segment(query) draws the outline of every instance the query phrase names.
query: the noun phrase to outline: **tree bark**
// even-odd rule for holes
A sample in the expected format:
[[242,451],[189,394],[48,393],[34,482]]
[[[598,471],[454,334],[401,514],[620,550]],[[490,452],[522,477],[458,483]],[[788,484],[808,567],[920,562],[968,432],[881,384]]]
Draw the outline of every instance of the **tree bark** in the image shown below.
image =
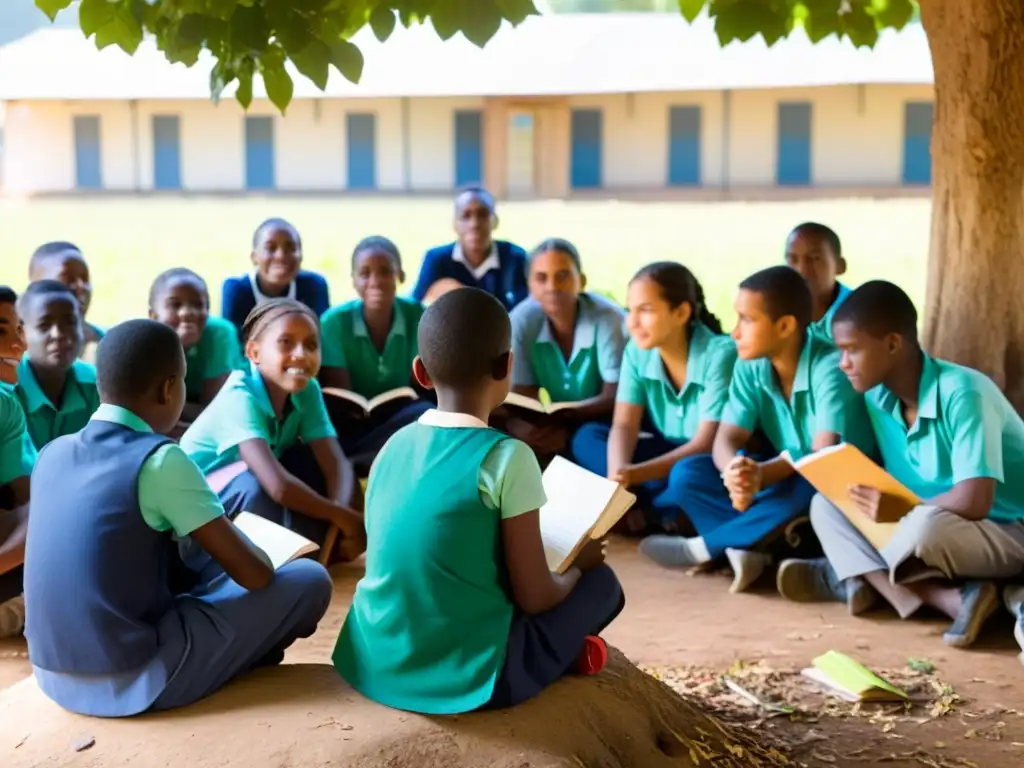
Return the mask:
[[935,90],[935,116],[932,138],[932,165],[933,204],[923,343],[929,354],[981,370],[997,382],[1020,413],[1024,411],[1024,4],[1019,0],[920,0],[921,15],[933,58]]

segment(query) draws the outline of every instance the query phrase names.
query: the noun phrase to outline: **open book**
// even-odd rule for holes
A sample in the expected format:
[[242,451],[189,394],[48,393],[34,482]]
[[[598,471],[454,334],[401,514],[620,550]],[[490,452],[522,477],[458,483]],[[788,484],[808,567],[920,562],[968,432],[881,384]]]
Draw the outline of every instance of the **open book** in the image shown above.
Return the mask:
[[377,408],[387,403],[402,399],[408,399],[413,400],[418,399],[418,393],[411,387],[400,387],[380,394],[372,398],[366,398],[352,391],[338,388],[322,388],[323,394],[342,399],[360,408],[368,415]]
[[275,570],[294,560],[316,551],[320,548],[317,544],[296,533],[270,521],[243,510],[235,518],[233,522],[253,544],[263,550],[269,558]]
[[636,501],[636,497],[617,483],[586,470],[561,457],[555,456],[543,474],[543,485],[548,502],[540,509],[540,527],[549,569],[559,573],[565,572],[588,540],[602,540]]
[[547,402],[512,392],[510,392],[504,402],[506,405],[532,411],[537,413],[546,414],[552,414],[562,410],[577,408],[581,404],[578,402]]
[[844,443],[815,452],[795,462],[786,451],[782,455],[813,487],[835,505],[876,549],[880,549],[888,543],[898,523],[878,523],[865,516],[851,500],[848,489],[855,484],[876,488],[883,493],[881,504],[888,519],[900,519],[915,507],[922,503],[917,496],[851,444]]
[[898,702],[908,700],[909,696],[906,692],[870,671],[868,668],[846,655],[836,651],[830,651],[812,660],[812,666],[802,671],[802,675],[843,699],[852,702]]

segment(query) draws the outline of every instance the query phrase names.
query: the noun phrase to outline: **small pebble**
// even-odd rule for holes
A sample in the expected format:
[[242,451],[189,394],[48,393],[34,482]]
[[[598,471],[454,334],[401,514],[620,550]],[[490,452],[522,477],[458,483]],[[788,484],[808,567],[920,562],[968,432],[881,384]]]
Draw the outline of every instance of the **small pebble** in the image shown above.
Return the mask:
[[76,752],[82,752],[92,747],[95,743],[95,738],[91,735],[85,735],[74,742],[72,746]]

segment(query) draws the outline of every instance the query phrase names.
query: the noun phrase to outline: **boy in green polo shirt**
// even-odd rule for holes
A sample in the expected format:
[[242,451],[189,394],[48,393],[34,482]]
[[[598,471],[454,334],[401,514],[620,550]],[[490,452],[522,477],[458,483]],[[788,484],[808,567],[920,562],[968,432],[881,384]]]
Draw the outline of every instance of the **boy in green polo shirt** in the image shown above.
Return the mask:
[[[413,386],[412,364],[418,352],[417,331],[424,308],[417,302],[396,296],[398,284],[405,280],[399,250],[391,240],[380,236],[370,236],[359,242],[352,255],[352,281],[358,298],[327,311],[322,315],[323,364],[319,379],[329,395],[331,389],[347,390],[369,399],[392,390]],[[428,400],[399,399],[382,405],[369,415],[352,407],[343,398],[327,397],[327,405],[344,451],[359,468],[367,470],[378,452],[391,435],[412,422],[434,404]]]
[[755,430],[761,430],[776,451],[787,451],[794,460],[845,440],[871,455],[875,446],[861,396],[855,392],[839,368],[839,352],[809,332],[813,299],[804,280],[789,267],[775,267],[760,271],[742,281],[736,301],[737,323],[733,333],[739,358],[734,369],[728,400],[711,454],[686,459],[674,472],[670,489],[700,535],[693,538],[654,536],[642,541],[641,551],[665,566],[690,566],[705,563],[726,554],[737,574],[732,591],[745,590],[762,572],[769,559],[759,553],[771,535],[806,513],[815,491],[782,456],[747,456]]
[[[986,620],[999,606],[998,590],[991,580],[1018,576],[1024,567],[1024,423],[991,379],[974,370],[930,357],[921,350],[917,335],[917,313],[909,297],[899,287],[884,281],[872,281],[855,290],[835,315],[833,329],[845,372],[855,389],[866,394],[870,420],[886,470],[925,502],[901,519],[889,543],[877,551],[833,505],[818,495],[811,506],[811,520],[827,558],[814,561],[787,561],[780,566],[777,585],[784,596],[800,601],[836,599],[847,603],[852,613],[868,608],[879,594],[905,619],[923,605],[934,607],[954,620],[943,640],[956,648],[973,644]],[[854,486],[850,496],[866,517],[888,523],[880,509],[881,494],[876,489]]]
[[797,271],[806,281],[812,296],[812,311],[809,331],[825,341],[832,342],[832,319],[837,309],[852,291],[836,279],[846,273],[847,265],[842,253],[841,243],[837,234],[828,226],[814,222],[805,222],[794,228],[787,239],[785,257],[787,265]]
[[41,280],[30,284],[19,299],[18,312],[24,325],[27,350],[18,367],[15,393],[24,411],[29,434],[37,450],[58,436],[75,433],[85,426],[99,405],[95,368],[90,364],[78,359],[84,342],[84,333],[79,303],[72,291],[62,283],[52,280]]
[[486,426],[490,414],[508,395],[511,364],[509,319],[501,303],[485,291],[468,288],[444,294],[423,315],[418,334],[419,353],[414,372],[421,385],[437,391],[438,405],[389,440],[372,467],[367,494],[367,564],[333,654],[334,667],[357,691],[386,706],[430,714],[448,714],[514,705],[532,697],[571,670],[594,673],[603,666],[607,649],[596,635],[619,613],[625,600],[614,573],[604,563],[602,543],[592,541],[563,575],[547,570],[537,511],[546,501],[538,462],[526,444]]
[[0,638],[15,636],[23,631],[25,617],[24,600],[22,595],[24,550],[30,487],[29,479],[36,457],[36,450],[27,432],[24,414],[10,386],[0,383]]

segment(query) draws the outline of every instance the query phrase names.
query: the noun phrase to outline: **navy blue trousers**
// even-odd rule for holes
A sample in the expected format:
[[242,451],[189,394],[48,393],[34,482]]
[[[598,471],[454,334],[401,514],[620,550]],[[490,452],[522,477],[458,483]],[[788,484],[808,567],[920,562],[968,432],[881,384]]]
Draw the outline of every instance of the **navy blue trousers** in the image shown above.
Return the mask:
[[330,401],[328,410],[333,424],[338,434],[341,447],[354,466],[359,476],[366,477],[376,456],[391,436],[404,427],[417,421],[422,414],[437,405],[429,400],[405,401],[385,404],[368,416],[354,416],[343,402],[334,403],[340,398],[325,398]]
[[616,576],[609,566],[603,565],[583,574],[576,586],[564,601],[547,612],[531,616],[517,611],[512,620],[503,668],[496,681],[492,697],[482,709],[500,709],[515,706],[532,698],[568,673],[581,652],[585,637],[598,634],[618,616],[625,604],[624,594]]

